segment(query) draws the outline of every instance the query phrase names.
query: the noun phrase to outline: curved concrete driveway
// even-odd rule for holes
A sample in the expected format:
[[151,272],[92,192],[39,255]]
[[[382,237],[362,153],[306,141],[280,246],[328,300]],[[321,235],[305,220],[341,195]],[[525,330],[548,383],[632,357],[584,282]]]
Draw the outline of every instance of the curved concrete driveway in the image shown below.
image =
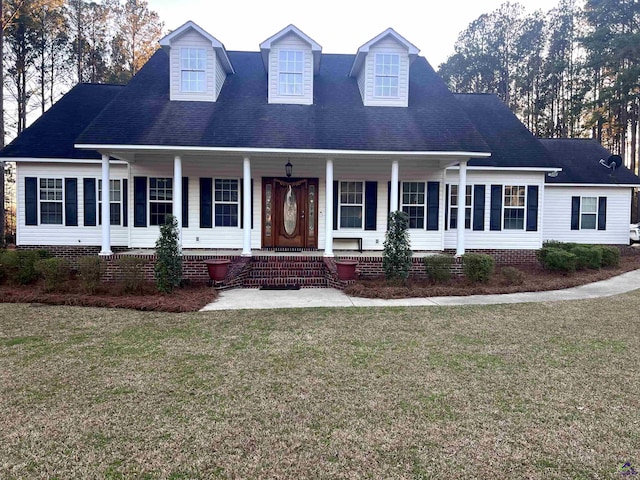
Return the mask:
[[325,288],[315,288],[295,290],[274,290],[240,289],[222,291],[218,300],[204,307],[201,311],[220,310],[255,309],[296,308],[329,307],[418,306],[489,304],[500,304],[573,300],[603,297],[624,293],[640,288],[640,269],[610,279],[572,288],[554,291],[483,295],[438,297],[389,299],[373,299],[348,296],[340,290]]

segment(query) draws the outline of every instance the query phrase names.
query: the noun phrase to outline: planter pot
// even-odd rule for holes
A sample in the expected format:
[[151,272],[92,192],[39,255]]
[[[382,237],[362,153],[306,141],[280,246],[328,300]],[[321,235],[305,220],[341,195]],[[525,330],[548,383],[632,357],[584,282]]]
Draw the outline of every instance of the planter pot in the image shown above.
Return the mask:
[[335,261],[337,268],[337,274],[339,280],[354,280],[356,267],[358,263],[356,260],[337,260]]
[[222,282],[226,276],[229,264],[230,264],[230,259],[208,259],[203,261],[206,265],[211,282]]

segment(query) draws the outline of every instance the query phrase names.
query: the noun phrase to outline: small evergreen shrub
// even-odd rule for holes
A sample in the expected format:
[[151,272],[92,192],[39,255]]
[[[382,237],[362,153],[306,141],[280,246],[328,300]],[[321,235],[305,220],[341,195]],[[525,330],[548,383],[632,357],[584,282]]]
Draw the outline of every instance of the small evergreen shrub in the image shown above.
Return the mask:
[[439,283],[441,283],[449,281],[451,277],[451,267],[454,261],[453,256],[443,255],[432,255],[424,258],[424,262],[426,273],[429,279]]
[[154,272],[157,288],[160,292],[169,293],[175,288],[180,285],[182,278],[182,262],[178,236],[178,223],[176,218],[172,215],[167,215],[164,224],[160,226],[160,235],[155,245],[156,251],[156,262],[154,266]]
[[87,256],[79,258],[78,262],[78,278],[82,288],[86,293],[93,294],[96,292],[101,283],[102,277],[106,270],[106,263],[98,256]]
[[543,267],[543,268],[550,271],[572,273],[576,271],[577,259],[576,255],[560,248],[545,247],[539,251],[539,258]]
[[49,292],[61,290],[64,283],[69,279],[70,269],[68,261],[63,258],[57,257],[40,259],[35,262],[34,267],[35,271],[43,278],[45,291]]
[[470,253],[462,255],[464,274],[472,283],[486,283],[491,277],[495,268],[495,261],[491,255],[474,253]]
[[143,268],[147,261],[145,259],[133,256],[122,256],[115,261],[118,268],[118,276],[117,280],[125,293],[142,293],[145,282],[145,277]]
[[503,280],[504,285],[522,285],[524,281],[524,276],[523,272],[514,267],[506,266],[501,269],[501,273]]
[[605,245],[601,247],[602,249],[602,267],[615,267],[619,266],[620,262],[621,253],[618,247],[610,246]]
[[602,250],[600,246],[596,245],[576,245],[570,252],[576,256],[576,270],[591,269],[599,269],[602,262]]
[[7,250],[2,253],[0,262],[3,266],[8,282],[15,285],[26,285],[35,282],[38,278],[38,273],[35,269],[35,262],[41,258],[38,251],[27,251]]
[[408,227],[410,222],[408,216],[405,212],[398,211],[390,213],[388,220],[388,228],[385,237],[383,255],[383,268],[387,281],[404,283],[408,277],[411,265],[412,252],[410,247]]

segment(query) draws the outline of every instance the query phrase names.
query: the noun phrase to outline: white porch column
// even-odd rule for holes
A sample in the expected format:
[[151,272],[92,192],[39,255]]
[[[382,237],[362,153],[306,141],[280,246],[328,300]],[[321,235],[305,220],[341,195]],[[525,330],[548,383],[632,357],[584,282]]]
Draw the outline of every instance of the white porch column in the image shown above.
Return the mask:
[[458,199],[457,232],[457,237],[456,256],[462,256],[465,252],[465,227],[466,205],[466,177],[467,161],[460,161],[459,170]]
[[325,192],[325,242],[324,257],[334,257],[333,250],[333,178],[334,174],[333,169],[333,159],[327,159],[326,164],[326,179]]
[[102,237],[101,250],[98,255],[105,256],[112,255],[110,240],[110,185],[109,154],[102,154],[102,187],[101,191],[102,211]]
[[251,176],[250,157],[244,157],[243,162],[243,196],[242,203],[244,224],[243,225],[243,245],[242,256],[252,256],[251,241]]
[[399,210],[398,200],[399,194],[398,188],[399,176],[399,163],[396,159],[392,163],[391,179],[390,196],[390,213],[395,212]]
[[178,241],[181,246],[182,244],[182,210],[183,195],[182,190],[182,165],[180,156],[174,156],[174,177],[173,182],[174,186],[173,205],[173,216],[176,218],[178,226]]

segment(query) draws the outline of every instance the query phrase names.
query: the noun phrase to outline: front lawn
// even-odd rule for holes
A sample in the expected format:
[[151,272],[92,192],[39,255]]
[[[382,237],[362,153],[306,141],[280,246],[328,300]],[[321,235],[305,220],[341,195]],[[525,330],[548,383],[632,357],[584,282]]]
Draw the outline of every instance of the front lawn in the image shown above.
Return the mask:
[[617,478],[625,461],[640,471],[640,293],[588,301],[495,306],[365,309],[332,309],[217,312],[176,314],[124,310],[0,304],[0,478],[291,478]]

